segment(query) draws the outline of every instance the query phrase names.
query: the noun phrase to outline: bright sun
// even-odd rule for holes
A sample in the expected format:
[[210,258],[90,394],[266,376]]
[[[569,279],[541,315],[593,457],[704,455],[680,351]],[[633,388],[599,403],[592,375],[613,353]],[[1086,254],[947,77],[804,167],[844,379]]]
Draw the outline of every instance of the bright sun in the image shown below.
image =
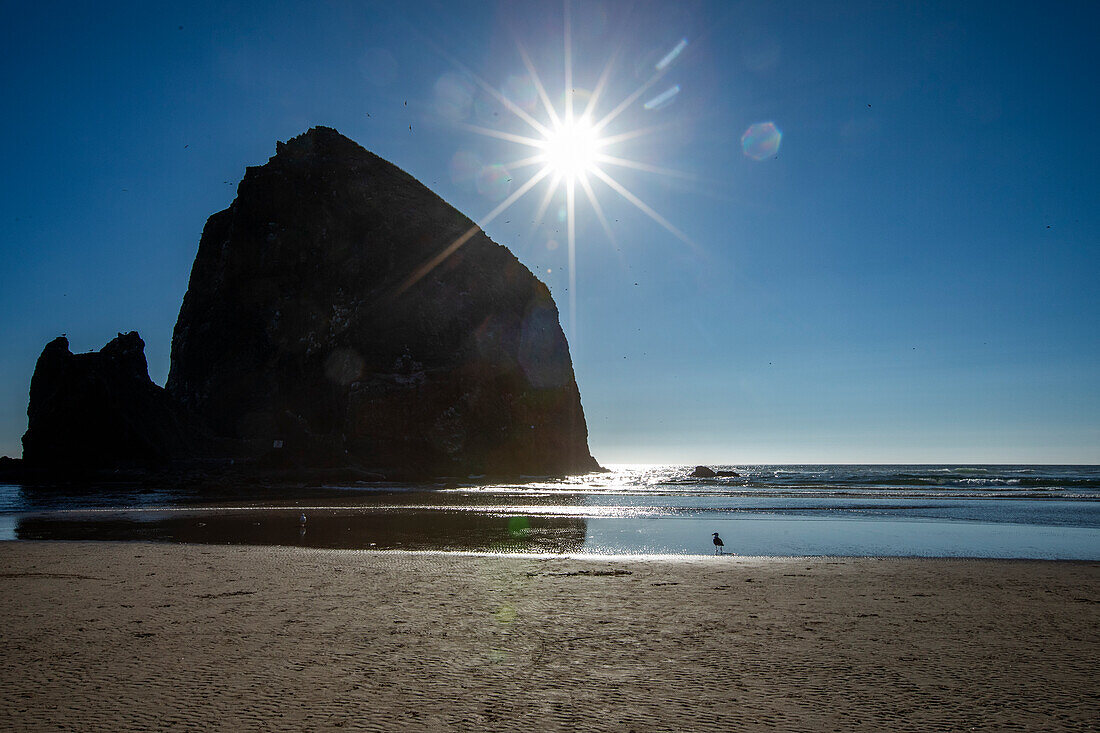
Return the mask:
[[[570,334],[576,334],[576,200],[580,192],[589,200],[591,210],[613,244],[617,240],[600,204],[593,184],[606,186],[685,243],[693,246],[690,238],[624,186],[607,170],[607,166],[627,168],[664,176],[692,178],[683,173],[607,153],[623,142],[663,129],[656,125],[608,135],[606,129],[615,119],[654,87],[688,45],[684,38],[655,64],[648,79],[602,117],[592,118],[610,77],[616,54],[607,61],[582,110],[575,110],[569,3],[565,3],[563,111],[559,114],[528,54],[518,40],[516,45],[528,74],[526,79],[543,105],[539,111],[533,98],[521,102],[454,61],[487,94],[532,130],[525,134],[463,122],[458,125],[475,133],[515,143],[531,149],[529,156],[493,166],[510,183],[515,172],[532,166],[537,171],[515,186],[492,210],[413,273],[401,284],[398,293],[407,289],[544,180],[548,183],[532,222],[533,227],[542,221],[557,193],[564,190],[564,218],[568,257]],[[667,104],[681,89],[674,84],[642,105],[645,110],[657,109]]]
[[552,172],[568,182],[593,171],[596,163],[600,142],[596,129],[588,117],[584,116],[576,119],[567,118],[545,134],[545,139],[542,145],[543,159],[550,168]]

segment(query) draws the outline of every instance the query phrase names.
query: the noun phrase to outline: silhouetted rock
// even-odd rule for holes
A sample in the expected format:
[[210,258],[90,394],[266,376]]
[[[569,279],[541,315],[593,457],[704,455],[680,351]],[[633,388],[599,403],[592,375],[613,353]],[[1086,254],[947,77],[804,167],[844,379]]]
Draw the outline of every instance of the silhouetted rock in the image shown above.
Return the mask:
[[15,480],[23,475],[23,460],[14,458],[7,456],[0,456],[0,479],[11,480]]
[[207,221],[174,334],[168,392],[217,434],[240,441],[242,457],[266,451],[264,464],[272,468],[351,466],[412,475],[464,475],[468,473],[564,473],[598,469],[587,447],[587,430],[566,342],[550,292],[505,248],[494,243],[469,220],[406,173],[330,129],[316,128],[278,147],[268,164],[248,169],[232,205]]
[[494,243],[469,220],[407,174],[328,128],[315,128],[283,145],[266,165],[248,169],[232,206],[207,220],[173,338],[171,370],[166,390],[152,384],[138,333],[122,334],[97,353],[73,355],[64,336],[45,346],[32,379],[23,465],[3,465],[4,471],[32,475],[93,469],[164,469],[156,480],[238,481],[260,476],[276,480],[373,480],[434,475],[571,473],[599,469],[587,447],[587,430],[568,349],[550,293],[507,249]]
[[172,461],[198,459],[212,448],[197,424],[177,407],[167,393],[149,379],[143,341],[137,332],[120,334],[98,352],[73,355],[65,337],[59,337],[47,344],[37,362],[31,383],[27,431],[23,437],[24,468],[60,472],[105,468],[162,466]]
[[700,465],[701,466],[696,466],[690,475],[697,478],[713,478],[718,475],[715,471],[706,466]]

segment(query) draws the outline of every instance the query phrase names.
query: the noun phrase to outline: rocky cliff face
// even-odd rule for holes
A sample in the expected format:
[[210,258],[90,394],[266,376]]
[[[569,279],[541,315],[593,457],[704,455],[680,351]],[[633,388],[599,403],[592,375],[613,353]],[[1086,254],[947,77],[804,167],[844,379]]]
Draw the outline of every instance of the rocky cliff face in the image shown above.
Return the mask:
[[149,379],[143,341],[136,332],[119,335],[98,352],[73,355],[66,338],[60,337],[47,344],[39,358],[32,378],[28,411],[29,427],[23,438],[25,463],[61,472],[85,469],[160,466],[179,460],[193,460],[209,455],[213,445],[198,424],[175,404],[168,394]]
[[598,468],[587,447],[587,430],[566,341],[549,290],[505,248],[494,243],[469,220],[406,173],[330,129],[316,128],[278,147],[268,164],[248,169],[232,206],[208,219],[173,338],[168,393],[219,435],[240,441],[242,454],[272,452],[294,466],[350,465],[420,474],[581,472]]

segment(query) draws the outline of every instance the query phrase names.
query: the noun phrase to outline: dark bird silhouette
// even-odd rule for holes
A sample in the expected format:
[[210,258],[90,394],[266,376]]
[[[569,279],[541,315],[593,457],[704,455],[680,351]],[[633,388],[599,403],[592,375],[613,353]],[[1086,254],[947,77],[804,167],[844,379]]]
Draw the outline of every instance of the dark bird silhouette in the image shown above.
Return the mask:
[[724,550],[724,543],[717,532],[712,533],[712,540],[715,547],[715,555],[723,554]]

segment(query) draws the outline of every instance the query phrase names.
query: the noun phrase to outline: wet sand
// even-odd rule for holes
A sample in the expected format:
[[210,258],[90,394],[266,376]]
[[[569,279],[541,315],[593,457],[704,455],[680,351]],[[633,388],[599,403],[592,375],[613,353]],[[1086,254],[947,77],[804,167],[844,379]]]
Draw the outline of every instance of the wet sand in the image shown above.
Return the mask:
[[1095,673],[1100,657],[1100,563],[844,558],[547,559],[150,543],[0,542],[0,717],[11,730],[123,730],[150,729],[294,730],[817,730],[834,731],[1098,730],[1100,699]]

